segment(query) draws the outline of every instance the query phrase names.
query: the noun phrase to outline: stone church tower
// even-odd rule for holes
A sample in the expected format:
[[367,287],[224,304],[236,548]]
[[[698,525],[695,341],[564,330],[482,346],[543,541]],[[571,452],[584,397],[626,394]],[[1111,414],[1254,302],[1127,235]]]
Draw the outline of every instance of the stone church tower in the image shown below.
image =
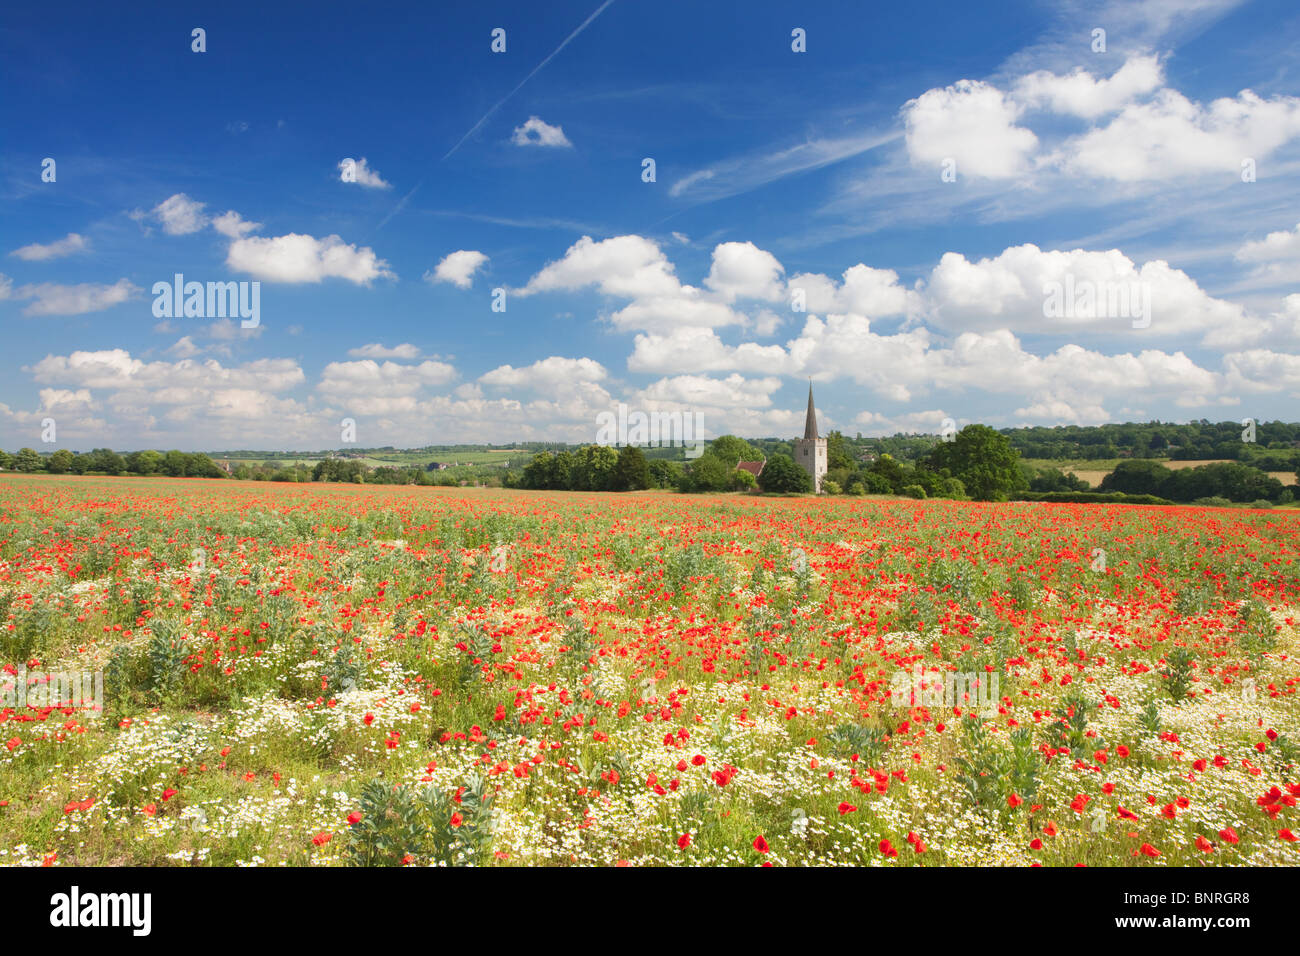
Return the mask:
[[819,437],[811,381],[810,383],[804,437],[795,442],[795,462],[808,473],[812,479],[815,492],[820,494],[828,466],[827,439]]

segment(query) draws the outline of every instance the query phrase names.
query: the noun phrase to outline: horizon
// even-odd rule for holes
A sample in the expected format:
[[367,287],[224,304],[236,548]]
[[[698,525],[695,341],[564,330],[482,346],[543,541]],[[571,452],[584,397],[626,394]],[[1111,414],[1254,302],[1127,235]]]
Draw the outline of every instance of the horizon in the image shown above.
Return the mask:
[[10,343],[0,382],[0,448],[326,448],[596,441],[600,416],[616,407],[699,416],[707,435],[800,435],[807,380],[813,380],[821,428],[872,437],[939,432],[945,419],[1004,428],[1162,421],[1288,420],[1300,396],[1300,178],[1300,91],[1290,67],[1300,40],[1300,12],[1280,0],[1000,5],[990,12],[951,3],[932,21],[835,1],[810,12],[773,2],[697,6],[573,0],[539,10],[515,2],[478,10],[322,9],[306,38],[293,12],[243,4],[197,13],[150,5],[120,12],[80,2],[54,21],[40,8],[0,13],[0,79],[29,93],[6,104],[0,232],[0,320]]

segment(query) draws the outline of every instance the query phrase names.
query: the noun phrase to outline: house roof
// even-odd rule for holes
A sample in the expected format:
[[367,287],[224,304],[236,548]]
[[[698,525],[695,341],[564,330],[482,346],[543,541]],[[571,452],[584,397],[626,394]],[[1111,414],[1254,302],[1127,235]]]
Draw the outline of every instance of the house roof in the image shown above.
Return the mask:
[[738,461],[736,468],[737,470],[746,471],[752,474],[757,478],[761,473],[766,461]]

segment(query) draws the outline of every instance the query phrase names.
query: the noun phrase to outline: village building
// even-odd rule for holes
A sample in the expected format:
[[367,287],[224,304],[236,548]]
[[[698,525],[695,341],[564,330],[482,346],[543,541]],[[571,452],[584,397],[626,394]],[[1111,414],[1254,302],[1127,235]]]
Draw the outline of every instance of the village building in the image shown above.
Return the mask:
[[811,476],[814,493],[821,493],[823,481],[828,469],[828,457],[827,440],[819,436],[811,380],[810,382],[804,436],[795,442],[795,462]]

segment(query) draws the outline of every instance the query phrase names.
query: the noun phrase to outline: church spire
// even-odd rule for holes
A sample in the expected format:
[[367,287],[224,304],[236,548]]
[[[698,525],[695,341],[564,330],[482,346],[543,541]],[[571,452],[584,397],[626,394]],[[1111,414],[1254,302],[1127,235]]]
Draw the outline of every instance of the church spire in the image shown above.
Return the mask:
[[810,378],[807,412],[804,436],[805,440],[814,439],[818,439],[818,434],[816,416],[813,396],[811,379]]

